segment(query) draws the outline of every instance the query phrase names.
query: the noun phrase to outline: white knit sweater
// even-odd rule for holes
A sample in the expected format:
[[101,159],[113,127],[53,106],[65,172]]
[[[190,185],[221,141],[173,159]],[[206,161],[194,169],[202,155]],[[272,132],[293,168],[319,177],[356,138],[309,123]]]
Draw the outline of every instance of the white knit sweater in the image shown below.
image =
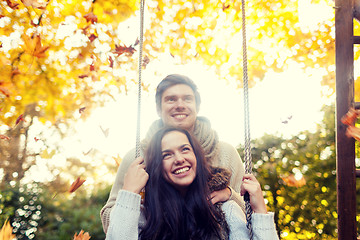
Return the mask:
[[[145,219],[143,214],[140,195],[122,189],[118,194],[116,202],[110,216],[110,225],[107,233],[106,240],[138,240],[139,231],[145,224]],[[229,226],[230,231],[229,236],[229,240],[242,240],[249,239],[249,232],[246,226],[244,213],[239,206],[233,201],[231,200],[226,202],[222,205],[222,209],[225,214],[226,220]],[[260,214],[254,213],[252,216],[252,221],[254,240],[278,240],[278,238],[274,222],[274,213]]]
[[[236,149],[231,145],[225,142],[219,141],[217,134],[211,127],[210,121],[203,117],[198,117],[195,125],[194,134],[199,141],[204,150],[206,158],[212,167],[221,167],[230,170],[232,174],[230,181],[230,187],[232,188],[233,192],[231,200],[234,200],[245,212],[244,208],[245,204],[243,198],[239,194],[243,176],[245,171],[243,163]],[[110,218],[110,214],[115,203],[118,192],[122,189],[125,174],[128,168],[135,158],[135,149],[131,149],[124,157],[118,169],[115,181],[113,185],[107,202],[100,212],[104,232],[106,233],[109,225]],[[152,125],[148,131],[146,138],[142,142],[141,156],[146,148],[147,144],[155,132],[162,127],[161,120],[157,120]]]

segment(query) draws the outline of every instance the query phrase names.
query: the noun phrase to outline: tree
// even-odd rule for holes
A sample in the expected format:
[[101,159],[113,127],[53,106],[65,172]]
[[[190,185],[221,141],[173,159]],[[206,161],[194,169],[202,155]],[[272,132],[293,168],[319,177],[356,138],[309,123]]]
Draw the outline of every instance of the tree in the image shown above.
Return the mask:
[[278,230],[281,235],[282,239],[336,239],[337,217],[336,155],[335,146],[335,120],[334,115],[335,109],[333,105],[324,107],[324,117],[323,122],[318,125],[317,131],[313,133],[306,131],[300,133],[296,136],[287,139],[277,136],[266,135],[261,138],[252,141],[252,154],[254,161],[254,171],[262,186],[271,211],[275,212],[275,218]]

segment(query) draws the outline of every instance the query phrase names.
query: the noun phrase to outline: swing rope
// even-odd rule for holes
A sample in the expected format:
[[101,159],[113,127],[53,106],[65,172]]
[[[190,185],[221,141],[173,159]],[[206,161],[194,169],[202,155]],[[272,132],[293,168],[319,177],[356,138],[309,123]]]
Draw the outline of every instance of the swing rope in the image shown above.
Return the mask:
[[140,122],[141,116],[140,118],[141,112],[141,88],[142,82],[141,84],[142,68],[142,63],[143,43],[143,36],[144,16],[144,6],[145,0],[140,0],[140,29],[139,50],[138,71],[138,105],[137,118],[136,139],[136,152],[135,156],[136,158],[140,156]]
[[[245,0],[242,0],[242,24],[243,46],[243,70],[244,104],[244,114],[245,148],[244,152],[245,152],[244,160],[245,162],[245,173],[252,173],[251,161],[252,162],[251,154],[250,137],[249,110],[248,82],[247,65],[247,56],[246,33],[246,25],[245,4]],[[138,106],[137,119],[136,142],[136,158],[140,156],[140,126],[141,104],[141,87],[142,65],[143,43],[143,36],[144,14],[144,8],[145,0],[140,0],[140,32],[139,47],[138,80]],[[252,208],[251,208],[249,195],[247,192],[244,197],[245,201],[247,227],[249,231],[250,235],[250,240],[254,239],[253,238],[252,226],[251,222]]]
[[[243,77],[244,99],[244,122],[245,142],[244,155],[245,169],[245,173],[252,173],[252,167],[251,165],[252,161],[250,141],[250,137],[249,104],[248,81],[247,60],[247,55],[246,32],[246,23],[245,4],[245,0],[242,0],[242,31],[243,53]],[[250,236],[250,240],[253,240],[252,223],[251,224],[252,209],[250,203],[250,198],[247,192],[244,197],[246,213],[247,227],[249,231]]]

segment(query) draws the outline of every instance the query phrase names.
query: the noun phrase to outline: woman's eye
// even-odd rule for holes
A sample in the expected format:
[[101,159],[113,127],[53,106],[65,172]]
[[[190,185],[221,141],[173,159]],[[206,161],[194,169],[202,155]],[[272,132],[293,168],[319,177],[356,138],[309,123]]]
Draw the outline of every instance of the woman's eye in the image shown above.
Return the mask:
[[167,154],[163,154],[162,157],[164,159],[166,159],[170,157],[172,155],[168,153]]

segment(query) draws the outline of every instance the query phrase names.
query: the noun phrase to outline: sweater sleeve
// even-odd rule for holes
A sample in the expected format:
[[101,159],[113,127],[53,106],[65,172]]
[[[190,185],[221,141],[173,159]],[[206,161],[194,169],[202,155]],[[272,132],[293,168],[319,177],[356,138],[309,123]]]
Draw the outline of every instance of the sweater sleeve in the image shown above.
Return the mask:
[[230,199],[235,201],[241,208],[245,213],[245,203],[242,196],[240,194],[242,179],[245,173],[244,165],[236,149],[231,145],[225,142],[219,142],[219,158],[217,163],[219,167],[223,167],[231,171],[232,174],[230,180],[230,186],[232,191],[232,195]]
[[138,240],[138,229],[140,216],[141,196],[138,194],[123,190],[120,190],[117,197],[116,202],[110,215],[110,222],[106,237],[106,240],[121,240],[125,239],[130,240]]
[[[249,231],[246,226],[246,218],[244,213],[238,205],[234,201],[230,200],[223,204],[222,209],[225,213],[226,219],[230,229],[229,239],[234,240],[249,239]],[[274,221],[274,213],[269,213],[265,214],[253,213],[252,216],[252,224],[253,234],[254,240],[279,240],[277,234]]]
[[135,149],[132,149],[126,154],[121,163],[118,169],[116,176],[115,181],[113,185],[108,199],[107,202],[101,210],[100,215],[104,232],[107,233],[108,225],[109,227],[110,218],[110,214],[112,209],[115,204],[115,203],[118,193],[123,186],[125,173],[127,172],[128,168],[135,158]]

